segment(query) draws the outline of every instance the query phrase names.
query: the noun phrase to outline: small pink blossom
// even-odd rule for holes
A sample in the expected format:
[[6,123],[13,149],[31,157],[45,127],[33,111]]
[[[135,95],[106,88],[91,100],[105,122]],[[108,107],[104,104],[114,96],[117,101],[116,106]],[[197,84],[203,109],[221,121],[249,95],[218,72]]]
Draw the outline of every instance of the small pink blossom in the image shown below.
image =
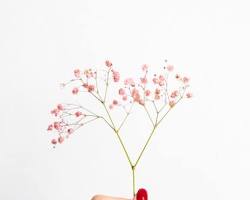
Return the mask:
[[76,86],[75,88],[73,88],[72,92],[74,95],[78,94],[79,90]]
[[189,82],[189,78],[187,77],[183,77],[182,81],[183,81],[184,84],[187,84]]
[[75,131],[71,128],[69,128],[67,131],[68,134],[71,134]]
[[112,62],[108,60],[106,60],[105,63],[106,66],[110,68],[111,66],[112,68]]
[[50,124],[47,129],[49,131],[53,130],[53,124]]
[[58,141],[60,144],[63,143],[64,139],[64,137],[60,136],[58,139]]
[[94,85],[88,85],[87,90],[88,88],[88,92],[90,92],[94,91],[95,87]]
[[122,98],[123,101],[126,101],[127,100],[127,96],[125,94]]
[[193,97],[192,93],[188,92],[187,94],[186,92],[186,97],[188,98],[192,98]]
[[174,70],[174,66],[169,64],[168,63],[167,67],[166,67],[169,72],[172,72]]
[[58,122],[54,122],[54,127],[56,130],[60,130],[61,128],[61,124]]
[[114,83],[115,82],[119,82],[120,78],[120,73],[117,71],[112,70],[113,76]]
[[133,87],[135,86],[135,83],[133,79],[132,78],[129,78],[125,79],[124,83],[125,85],[129,85]]
[[51,142],[53,145],[57,144],[57,140],[56,139],[52,139]]
[[155,94],[158,95],[160,94],[160,89],[156,88],[155,90]]
[[118,105],[118,101],[117,100],[113,100],[113,105]]
[[176,79],[180,79],[180,75],[178,74],[176,74],[175,77]]
[[165,81],[165,77],[162,75],[160,75],[159,78],[160,81],[164,82]]
[[75,116],[77,117],[81,117],[79,116],[83,115],[82,112],[78,111],[76,113],[75,111]]
[[85,88],[88,88],[88,84],[87,83],[83,83],[83,85],[81,85]]
[[150,96],[150,92],[151,94],[150,90],[146,90],[145,93],[146,96]]
[[142,69],[143,71],[147,71],[148,70],[148,66],[149,65],[146,64],[142,65]]
[[58,115],[60,111],[60,110],[56,108],[55,110],[54,108],[51,112],[52,115],[57,116],[58,116]]
[[62,104],[58,104],[57,107],[58,110],[63,110],[63,108]]
[[139,102],[140,101],[140,97],[139,90],[138,91],[135,87],[132,91],[131,95],[134,101]]
[[176,98],[178,95],[180,93],[176,90],[172,92],[170,96],[172,98]]
[[147,84],[147,78],[145,77],[141,78],[140,79],[142,84],[145,84],[143,85]]
[[156,78],[152,78],[154,79],[152,80],[154,84],[158,84],[159,82],[159,80],[155,77]]
[[74,74],[76,78],[80,78],[80,73],[81,73],[79,69],[75,69],[74,72]]
[[125,90],[122,88],[120,88],[119,91],[119,95],[124,95],[125,94]]

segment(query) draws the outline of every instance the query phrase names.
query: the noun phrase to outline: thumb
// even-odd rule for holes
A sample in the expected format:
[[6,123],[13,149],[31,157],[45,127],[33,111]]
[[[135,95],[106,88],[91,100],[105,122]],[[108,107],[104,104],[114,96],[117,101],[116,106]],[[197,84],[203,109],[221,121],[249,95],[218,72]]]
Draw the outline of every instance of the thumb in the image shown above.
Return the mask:
[[148,200],[148,197],[147,190],[143,188],[139,189],[136,195],[133,200]]

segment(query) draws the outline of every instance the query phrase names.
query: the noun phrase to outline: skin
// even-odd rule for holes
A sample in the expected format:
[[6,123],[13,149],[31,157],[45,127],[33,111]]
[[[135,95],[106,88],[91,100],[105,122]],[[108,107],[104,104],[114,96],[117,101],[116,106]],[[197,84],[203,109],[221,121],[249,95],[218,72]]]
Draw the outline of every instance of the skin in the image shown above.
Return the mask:
[[[90,200],[132,200],[130,199],[116,197],[107,196],[103,195],[96,195]],[[134,198],[133,200],[135,200]]]

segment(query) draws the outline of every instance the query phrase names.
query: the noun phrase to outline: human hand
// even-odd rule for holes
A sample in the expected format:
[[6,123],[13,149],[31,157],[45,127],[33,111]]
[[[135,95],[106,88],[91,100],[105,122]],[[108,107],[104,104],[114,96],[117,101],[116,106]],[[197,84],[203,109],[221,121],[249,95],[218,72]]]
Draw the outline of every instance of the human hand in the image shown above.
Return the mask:
[[[96,195],[90,200],[130,200],[132,199],[121,198],[108,196],[102,195]],[[147,190],[146,192],[146,190],[142,188],[143,189],[139,189],[136,195],[132,200],[148,200]]]

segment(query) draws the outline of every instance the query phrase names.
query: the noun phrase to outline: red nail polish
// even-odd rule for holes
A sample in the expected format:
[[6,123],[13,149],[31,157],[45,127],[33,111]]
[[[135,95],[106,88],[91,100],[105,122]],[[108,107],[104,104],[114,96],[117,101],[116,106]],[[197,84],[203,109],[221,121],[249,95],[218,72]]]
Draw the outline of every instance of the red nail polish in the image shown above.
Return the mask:
[[148,200],[148,197],[146,189],[140,188],[142,189],[139,189],[136,195],[136,200]]

